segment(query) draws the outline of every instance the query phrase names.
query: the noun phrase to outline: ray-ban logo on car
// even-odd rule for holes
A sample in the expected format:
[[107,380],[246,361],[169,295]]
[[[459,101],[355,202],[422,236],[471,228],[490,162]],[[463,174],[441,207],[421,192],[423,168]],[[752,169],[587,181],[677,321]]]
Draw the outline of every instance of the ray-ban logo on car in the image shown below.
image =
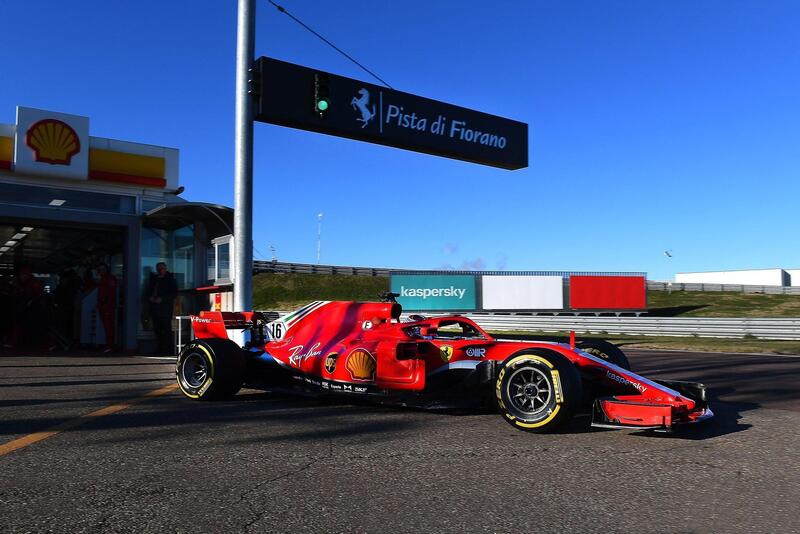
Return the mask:
[[374,118],[376,114],[376,108],[374,102],[371,107],[369,107],[370,103],[370,94],[368,90],[362,87],[358,92],[358,96],[351,99],[351,106],[361,115],[355,120],[362,123],[362,128],[365,128]]

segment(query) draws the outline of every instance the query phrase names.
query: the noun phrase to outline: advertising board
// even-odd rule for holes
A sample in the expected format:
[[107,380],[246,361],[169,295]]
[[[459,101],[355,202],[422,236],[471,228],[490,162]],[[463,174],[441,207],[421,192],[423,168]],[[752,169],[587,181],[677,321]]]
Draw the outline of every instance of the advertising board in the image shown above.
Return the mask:
[[397,299],[405,311],[471,311],[477,308],[476,279],[474,275],[435,275],[417,274],[397,275],[392,274],[391,279],[391,291],[400,295]]
[[647,308],[646,299],[646,278],[642,276],[570,276],[570,307],[574,309],[643,309]]
[[525,276],[503,275],[495,276],[483,275],[482,280],[482,308],[486,310],[559,310],[564,308],[564,288],[562,276]]

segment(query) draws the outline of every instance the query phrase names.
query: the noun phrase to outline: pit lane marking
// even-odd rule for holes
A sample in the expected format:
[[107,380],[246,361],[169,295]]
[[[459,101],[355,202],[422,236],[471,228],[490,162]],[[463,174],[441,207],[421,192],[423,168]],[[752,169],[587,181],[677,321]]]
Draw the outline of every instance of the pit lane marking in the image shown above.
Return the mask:
[[163,387],[149,392],[139,397],[134,398],[124,403],[110,405],[100,409],[70,420],[43,431],[33,433],[0,445],[0,457],[15,451],[51,437],[64,431],[72,429],[103,416],[109,415],[120,412],[134,405],[145,401],[171,392],[178,388],[176,382]]

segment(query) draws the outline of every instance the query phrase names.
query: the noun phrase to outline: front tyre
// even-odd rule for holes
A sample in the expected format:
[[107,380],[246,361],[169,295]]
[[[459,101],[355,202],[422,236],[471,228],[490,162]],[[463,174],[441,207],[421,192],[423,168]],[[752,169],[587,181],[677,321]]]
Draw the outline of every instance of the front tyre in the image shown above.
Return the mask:
[[514,355],[507,360],[499,371],[495,386],[498,407],[505,420],[514,427],[525,431],[541,433],[553,431],[571,419],[576,408],[581,402],[582,392],[580,375],[572,363],[565,357],[553,351],[541,350],[527,350]]
[[187,397],[198,400],[214,400],[228,398],[236,394],[243,385],[245,364],[245,355],[239,346],[227,339],[195,339],[185,346],[178,357],[176,368],[177,381],[181,390]]
[[581,350],[627,370],[631,370],[630,364],[623,351],[613,344],[607,341],[594,339],[595,340],[587,340],[578,342],[576,347]]

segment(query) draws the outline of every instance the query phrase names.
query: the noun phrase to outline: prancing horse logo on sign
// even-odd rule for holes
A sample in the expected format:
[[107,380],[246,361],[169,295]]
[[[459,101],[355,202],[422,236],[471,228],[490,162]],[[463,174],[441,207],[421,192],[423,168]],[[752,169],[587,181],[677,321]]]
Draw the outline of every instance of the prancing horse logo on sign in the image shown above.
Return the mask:
[[362,122],[362,128],[365,128],[375,116],[376,111],[374,102],[371,110],[368,108],[370,96],[368,89],[362,88],[358,91],[359,97],[353,97],[351,101],[352,107],[360,112],[361,116],[360,118],[356,118],[357,121]]

